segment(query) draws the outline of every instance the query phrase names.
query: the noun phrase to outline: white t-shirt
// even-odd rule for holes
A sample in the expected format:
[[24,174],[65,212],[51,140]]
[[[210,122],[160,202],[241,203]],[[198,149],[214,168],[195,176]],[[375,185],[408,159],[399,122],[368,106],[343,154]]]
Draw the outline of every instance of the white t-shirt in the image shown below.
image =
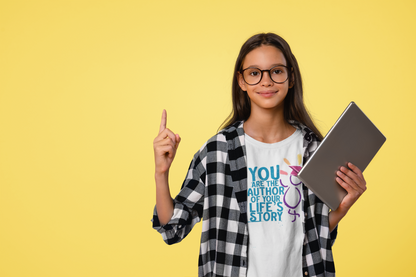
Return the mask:
[[247,154],[248,180],[248,226],[249,236],[247,277],[291,277],[302,276],[302,249],[304,237],[303,228],[304,215],[302,209],[303,202],[301,181],[296,176],[302,165],[303,143],[301,131],[297,129],[291,136],[284,140],[276,143],[270,144],[257,141],[246,134],[245,137]]

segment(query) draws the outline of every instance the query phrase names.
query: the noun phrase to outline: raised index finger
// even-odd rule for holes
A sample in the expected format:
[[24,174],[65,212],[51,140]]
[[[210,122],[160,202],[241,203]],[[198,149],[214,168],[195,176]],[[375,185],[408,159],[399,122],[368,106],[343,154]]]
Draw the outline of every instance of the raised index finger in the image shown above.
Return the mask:
[[167,117],[167,113],[165,109],[164,109],[162,113],[162,117],[159,131],[159,134],[166,129]]

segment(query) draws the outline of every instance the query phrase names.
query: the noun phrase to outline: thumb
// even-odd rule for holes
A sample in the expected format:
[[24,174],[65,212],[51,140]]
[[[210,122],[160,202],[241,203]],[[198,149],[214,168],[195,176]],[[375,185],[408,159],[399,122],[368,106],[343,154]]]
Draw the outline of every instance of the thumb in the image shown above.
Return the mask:
[[177,149],[181,140],[181,138],[178,133],[177,135],[176,133],[175,138],[176,136],[176,141],[175,148]]

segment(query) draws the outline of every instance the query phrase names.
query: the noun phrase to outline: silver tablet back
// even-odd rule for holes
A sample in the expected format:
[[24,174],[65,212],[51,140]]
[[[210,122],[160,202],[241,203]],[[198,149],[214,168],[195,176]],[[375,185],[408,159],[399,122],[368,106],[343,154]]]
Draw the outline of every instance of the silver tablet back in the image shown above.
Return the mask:
[[359,167],[363,172],[386,140],[385,137],[369,119],[354,102],[351,102],[334,125],[330,130],[314,153],[298,174],[300,180],[322,200],[326,204],[333,210],[337,209],[342,200],[347,193],[336,181],[336,173],[340,166],[345,165],[350,162]]

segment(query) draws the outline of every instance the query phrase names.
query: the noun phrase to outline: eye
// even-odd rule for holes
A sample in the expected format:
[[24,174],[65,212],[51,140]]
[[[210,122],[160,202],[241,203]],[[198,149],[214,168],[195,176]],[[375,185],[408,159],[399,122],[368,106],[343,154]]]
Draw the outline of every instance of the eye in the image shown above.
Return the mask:
[[283,74],[284,72],[282,68],[273,68],[272,70],[271,68],[271,73],[273,74],[280,75],[278,74]]
[[257,77],[261,75],[261,71],[260,73],[259,69],[255,68],[249,68],[245,70],[244,75],[247,77]]

